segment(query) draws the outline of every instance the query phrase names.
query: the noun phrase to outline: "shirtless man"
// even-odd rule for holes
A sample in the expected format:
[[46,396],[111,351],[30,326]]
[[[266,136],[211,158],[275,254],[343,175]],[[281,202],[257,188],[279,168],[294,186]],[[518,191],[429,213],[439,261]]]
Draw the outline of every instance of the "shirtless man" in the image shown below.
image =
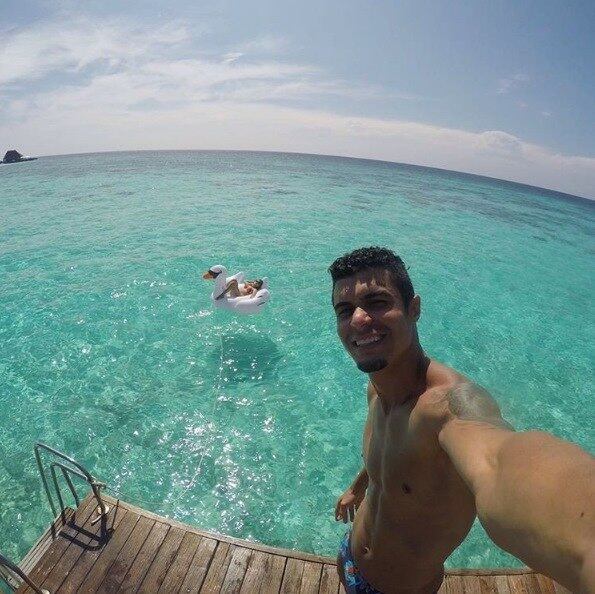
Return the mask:
[[497,404],[486,391],[455,371],[427,357],[419,344],[416,323],[420,315],[420,298],[415,293],[402,259],[384,248],[363,248],[336,260],[329,269],[333,280],[333,300],[339,338],[361,371],[369,374],[367,419],[363,439],[364,467],[336,504],[335,518],[354,523],[339,548],[338,571],[348,593],[435,593],[442,584],[445,558],[462,542],[477,515],[494,542],[536,569],[547,574],[572,590],[595,591],[595,464],[591,456],[577,447],[540,432],[515,433],[502,418]]

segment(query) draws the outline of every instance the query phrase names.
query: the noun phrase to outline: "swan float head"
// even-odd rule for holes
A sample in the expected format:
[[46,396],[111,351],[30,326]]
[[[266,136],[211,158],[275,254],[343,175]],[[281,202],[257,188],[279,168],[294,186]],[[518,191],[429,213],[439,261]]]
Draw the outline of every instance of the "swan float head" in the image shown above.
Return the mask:
[[210,267],[208,271],[203,274],[203,279],[213,280],[218,278],[221,274],[225,277],[227,271],[225,267],[221,265],[217,265]]

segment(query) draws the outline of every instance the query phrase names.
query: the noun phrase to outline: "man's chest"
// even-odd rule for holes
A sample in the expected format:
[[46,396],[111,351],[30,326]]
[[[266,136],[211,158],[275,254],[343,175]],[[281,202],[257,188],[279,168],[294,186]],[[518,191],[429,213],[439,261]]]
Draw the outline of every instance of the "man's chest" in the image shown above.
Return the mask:
[[393,410],[386,414],[378,401],[370,411],[368,439],[364,446],[366,468],[371,481],[380,487],[384,493],[415,494],[417,500],[431,498],[449,482],[448,477],[454,470],[448,458],[439,445],[436,425],[411,407],[407,407]]

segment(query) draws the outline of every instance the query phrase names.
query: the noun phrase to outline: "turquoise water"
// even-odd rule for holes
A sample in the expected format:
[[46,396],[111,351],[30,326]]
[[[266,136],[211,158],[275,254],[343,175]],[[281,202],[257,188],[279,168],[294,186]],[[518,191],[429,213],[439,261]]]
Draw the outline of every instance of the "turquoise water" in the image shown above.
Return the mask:
[[[51,519],[33,461],[32,444],[39,439],[74,456],[125,498],[159,513],[208,529],[284,547],[334,555],[343,526],[333,522],[334,502],[360,468],[360,434],[365,416],[364,378],[343,352],[335,336],[327,267],[334,258],[353,248],[372,243],[392,247],[409,265],[415,288],[422,297],[421,341],[428,353],[486,386],[498,399],[506,417],[519,428],[542,428],[594,450],[592,265],[595,206],[589,202],[495,180],[387,163],[303,155],[203,152],[144,152],[43,158],[34,162],[0,167],[0,550],[15,560],[21,557]],[[273,299],[261,316],[240,318],[210,308],[211,285],[201,279],[202,272],[218,262],[253,277],[269,275]],[[477,525],[449,561],[450,566],[508,566],[515,561],[492,545]]]

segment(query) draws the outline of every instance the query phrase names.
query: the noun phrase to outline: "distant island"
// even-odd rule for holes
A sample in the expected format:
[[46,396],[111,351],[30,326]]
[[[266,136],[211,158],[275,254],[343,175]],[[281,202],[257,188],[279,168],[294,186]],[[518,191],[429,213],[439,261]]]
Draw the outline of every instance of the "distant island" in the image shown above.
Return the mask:
[[6,164],[28,161],[36,160],[36,157],[32,157],[24,156],[16,150],[10,150],[6,152],[6,153],[1,163]]

